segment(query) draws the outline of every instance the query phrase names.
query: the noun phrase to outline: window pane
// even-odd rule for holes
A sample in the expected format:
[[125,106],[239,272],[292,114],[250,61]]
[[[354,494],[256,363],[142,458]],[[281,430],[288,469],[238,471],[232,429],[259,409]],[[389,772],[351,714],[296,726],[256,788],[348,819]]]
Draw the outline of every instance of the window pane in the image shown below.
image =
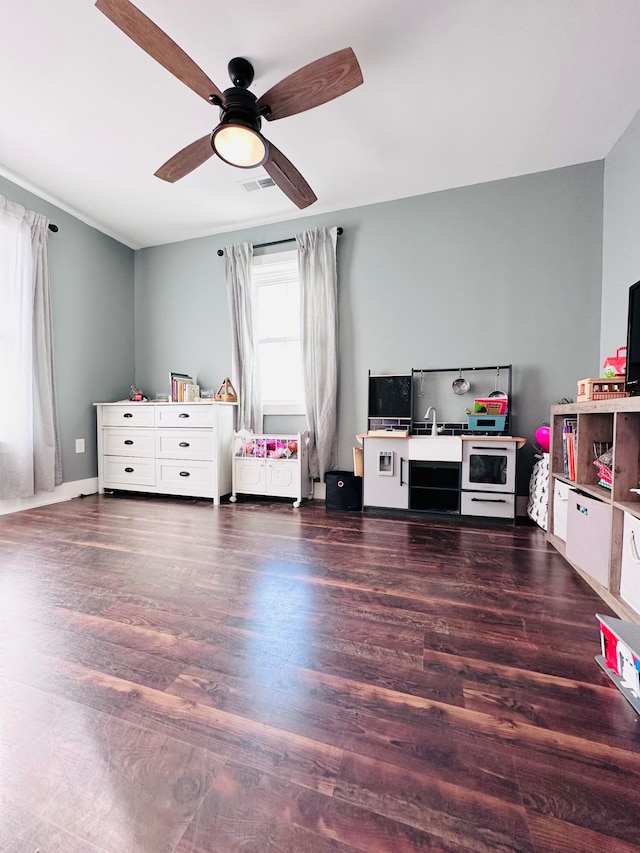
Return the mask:
[[299,288],[297,283],[291,284],[260,285],[257,289],[258,335],[259,340],[270,339],[299,338]]
[[258,359],[260,367],[262,387],[262,399],[265,404],[292,403],[303,404],[302,373],[300,338],[300,308],[297,251],[290,251],[254,258],[253,264],[253,277],[256,299],[256,331],[258,342]]
[[261,370],[262,396],[264,402],[293,401],[303,401],[303,392],[300,341],[291,342],[261,343],[259,349],[259,354]]

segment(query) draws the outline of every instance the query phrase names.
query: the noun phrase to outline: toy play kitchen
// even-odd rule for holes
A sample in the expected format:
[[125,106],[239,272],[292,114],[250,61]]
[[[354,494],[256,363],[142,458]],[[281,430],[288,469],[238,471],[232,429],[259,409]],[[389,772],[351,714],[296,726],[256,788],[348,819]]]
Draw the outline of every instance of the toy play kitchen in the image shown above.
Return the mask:
[[392,375],[369,374],[369,431],[360,438],[364,446],[363,506],[415,510],[425,512],[513,519],[515,515],[515,489],[516,451],[526,440],[511,435],[511,364],[485,367],[477,366],[435,370],[413,368],[410,374]]

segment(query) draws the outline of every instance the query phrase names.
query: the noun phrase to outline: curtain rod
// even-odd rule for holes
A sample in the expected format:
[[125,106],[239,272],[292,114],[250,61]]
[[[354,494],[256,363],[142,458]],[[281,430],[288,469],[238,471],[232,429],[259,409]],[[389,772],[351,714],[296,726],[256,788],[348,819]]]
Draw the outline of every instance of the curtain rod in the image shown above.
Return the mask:
[[48,227],[49,229],[50,230],[55,233],[59,231],[59,227],[56,225],[52,223],[49,223]]
[[[286,243],[291,242],[295,242],[296,238],[294,237],[258,244],[256,244],[252,247],[255,249],[263,248]],[[344,230],[342,227],[338,227],[337,232],[338,236],[342,235]],[[219,249],[216,254],[221,257],[225,254],[223,249]]]

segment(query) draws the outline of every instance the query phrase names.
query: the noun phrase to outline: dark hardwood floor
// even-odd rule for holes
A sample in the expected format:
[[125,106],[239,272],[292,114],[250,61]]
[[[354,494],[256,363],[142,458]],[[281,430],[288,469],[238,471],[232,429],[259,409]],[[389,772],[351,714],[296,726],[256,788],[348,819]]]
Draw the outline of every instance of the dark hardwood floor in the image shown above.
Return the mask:
[[640,718],[593,661],[600,647],[595,612],[610,612],[532,525],[478,529],[446,521],[326,511],[321,501],[294,511],[289,503],[243,501],[222,506],[158,498],[94,496],[0,518],[0,850],[4,853],[235,853],[362,853],[428,851],[432,853],[630,853],[640,851]]

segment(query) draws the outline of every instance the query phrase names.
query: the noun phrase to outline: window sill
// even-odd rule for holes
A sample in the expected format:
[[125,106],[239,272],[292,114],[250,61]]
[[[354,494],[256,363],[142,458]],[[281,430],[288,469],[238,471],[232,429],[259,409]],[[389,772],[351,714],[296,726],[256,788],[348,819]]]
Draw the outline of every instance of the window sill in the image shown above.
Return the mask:
[[302,416],[306,415],[306,408],[304,403],[288,402],[280,402],[276,403],[263,403],[263,415],[298,415]]

